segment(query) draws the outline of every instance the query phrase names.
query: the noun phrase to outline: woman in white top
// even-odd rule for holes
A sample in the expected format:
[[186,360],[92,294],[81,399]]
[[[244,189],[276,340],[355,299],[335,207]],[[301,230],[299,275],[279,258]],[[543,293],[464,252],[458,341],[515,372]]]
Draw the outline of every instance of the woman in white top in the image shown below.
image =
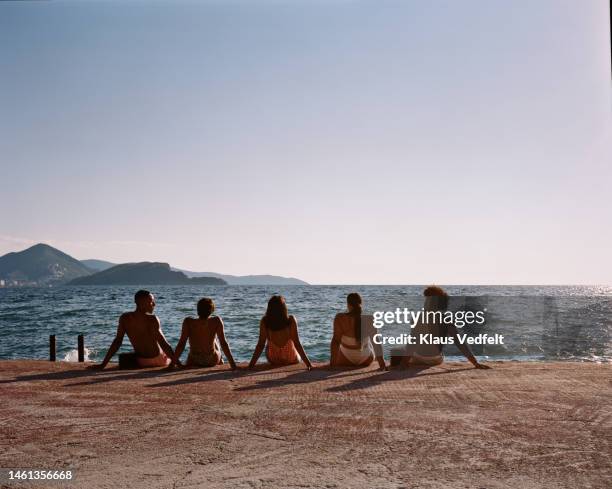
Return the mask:
[[336,315],[333,325],[333,335],[331,343],[331,353],[330,366],[361,367],[370,365],[376,359],[381,370],[386,369],[383,353],[382,346],[373,343],[372,338],[376,331],[371,321],[362,315],[362,299],[358,293],[350,293],[347,297],[347,311]]

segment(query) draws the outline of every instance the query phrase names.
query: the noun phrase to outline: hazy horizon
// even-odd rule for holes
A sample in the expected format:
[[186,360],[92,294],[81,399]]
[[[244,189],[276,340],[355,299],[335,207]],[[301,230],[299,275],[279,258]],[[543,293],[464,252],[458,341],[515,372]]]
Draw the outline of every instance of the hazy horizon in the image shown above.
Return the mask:
[[298,278],[314,284],[612,284],[611,257],[612,111],[608,1],[463,1],[417,2],[297,1],[247,2],[0,2],[0,88],[0,150],[2,155],[0,255],[44,242],[78,258],[115,262],[162,261],[181,269],[239,275],[271,274]]
[[[486,284],[466,283],[443,283],[437,282],[407,283],[377,284],[362,283],[356,282],[354,283],[309,283],[312,285],[333,286],[337,285],[374,286],[378,285],[387,286],[401,286],[430,285],[459,286],[463,285],[470,286],[548,286],[597,286],[612,287],[612,284],[606,284],[602,283],[598,284],[582,284],[576,283],[556,284],[534,283],[530,284],[512,283],[497,284],[493,283]],[[203,270],[186,267],[177,267],[170,263],[169,264],[172,268],[189,272],[202,273],[216,273],[222,275],[241,276],[264,275],[276,275],[267,273],[251,274],[228,274],[221,270],[209,269]],[[138,262],[115,262],[101,258],[90,257],[86,258],[74,256],[72,257],[80,261],[95,260],[108,262],[115,265]],[[22,249],[9,250],[7,253],[24,251],[32,246],[39,244],[45,244],[60,249],[48,243],[41,242],[29,245]],[[169,263],[167,261],[161,260],[142,260],[144,261]],[[301,277],[284,275],[285,278],[292,278],[301,279]],[[59,250],[65,252],[65,250]]]

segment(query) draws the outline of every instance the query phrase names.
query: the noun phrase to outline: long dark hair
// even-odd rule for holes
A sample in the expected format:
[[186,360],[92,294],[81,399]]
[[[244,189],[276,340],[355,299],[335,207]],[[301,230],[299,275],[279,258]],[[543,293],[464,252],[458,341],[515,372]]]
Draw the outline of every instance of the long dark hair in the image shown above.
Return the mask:
[[362,305],[362,300],[361,296],[357,293],[350,293],[347,297],[347,304],[351,309],[349,313],[353,318],[354,326],[354,332],[355,338],[361,346],[362,336],[362,327],[361,323]]
[[280,295],[274,295],[269,299],[266,312],[264,318],[265,326],[271,330],[276,331],[284,329],[290,325],[290,321],[288,311],[284,297]]

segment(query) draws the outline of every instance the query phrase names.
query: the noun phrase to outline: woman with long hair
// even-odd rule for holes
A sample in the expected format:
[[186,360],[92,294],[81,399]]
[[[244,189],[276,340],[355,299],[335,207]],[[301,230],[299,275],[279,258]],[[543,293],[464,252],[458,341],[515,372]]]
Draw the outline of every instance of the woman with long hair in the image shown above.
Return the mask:
[[331,343],[331,351],[330,366],[361,367],[370,365],[376,359],[381,370],[386,369],[382,346],[374,343],[372,339],[376,331],[368,317],[362,315],[362,297],[357,293],[350,293],[347,297],[347,311],[336,315],[333,325],[333,335]]
[[284,297],[275,294],[269,300],[266,312],[260,322],[258,342],[249,365],[249,369],[253,369],[265,347],[267,360],[274,366],[295,364],[299,363],[301,357],[309,371],[313,368],[301,344],[298,333],[297,322],[294,316],[289,315]]

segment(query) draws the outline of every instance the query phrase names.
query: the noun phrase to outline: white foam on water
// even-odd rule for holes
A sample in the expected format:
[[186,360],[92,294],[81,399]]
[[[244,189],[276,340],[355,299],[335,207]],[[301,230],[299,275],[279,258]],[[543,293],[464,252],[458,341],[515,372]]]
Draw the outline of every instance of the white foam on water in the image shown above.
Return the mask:
[[[64,357],[64,361],[69,362],[78,362],[78,351],[77,349],[73,349],[66,353]],[[90,355],[94,353],[92,349],[85,348],[84,351],[84,360],[85,362],[90,361]]]

